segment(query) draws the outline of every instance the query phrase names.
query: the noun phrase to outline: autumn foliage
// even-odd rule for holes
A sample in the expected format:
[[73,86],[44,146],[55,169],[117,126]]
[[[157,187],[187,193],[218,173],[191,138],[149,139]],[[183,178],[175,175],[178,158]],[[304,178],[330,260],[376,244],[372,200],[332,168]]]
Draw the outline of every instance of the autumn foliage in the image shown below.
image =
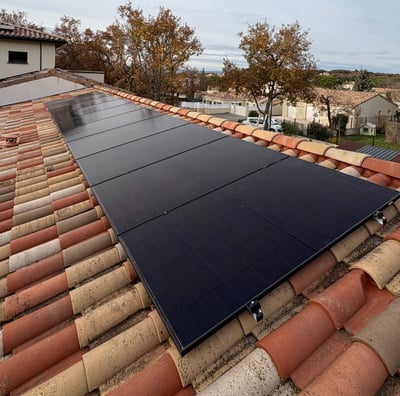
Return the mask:
[[242,93],[254,100],[260,113],[264,116],[265,128],[268,128],[267,122],[271,115],[273,100],[286,98],[289,102],[295,103],[299,99],[310,99],[312,95],[312,88],[316,74],[315,60],[309,51],[311,43],[308,39],[308,32],[302,31],[298,22],[290,25],[283,25],[278,29],[265,23],[257,23],[253,26],[249,26],[247,33],[240,33],[241,42],[239,46],[247,63],[247,67],[241,68],[225,58],[224,62],[222,86],[229,87],[237,93]]
[[132,91],[139,95],[157,100],[171,102],[176,94],[181,90],[179,84],[182,79],[180,73],[184,66],[191,56],[199,55],[203,49],[192,28],[183,23],[167,9],[161,7],[157,16],[151,16],[145,17],[142,10],[133,8],[130,2],[118,8],[118,17],[115,22],[107,27],[105,31],[98,31],[94,32],[90,29],[86,29],[82,35],[80,31],[80,21],[66,16],[61,18],[61,22],[56,28],[54,32],[66,38],[67,44],[61,47],[57,53],[56,62],[57,67],[72,70],[97,70],[104,71],[106,83]]

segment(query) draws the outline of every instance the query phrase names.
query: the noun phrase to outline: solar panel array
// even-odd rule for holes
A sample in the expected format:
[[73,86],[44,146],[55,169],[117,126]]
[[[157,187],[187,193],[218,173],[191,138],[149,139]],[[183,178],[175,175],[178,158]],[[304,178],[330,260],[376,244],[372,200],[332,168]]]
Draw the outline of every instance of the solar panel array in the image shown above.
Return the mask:
[[180,352],[184,354],[241,311],[247,308],[289,276],[398,196],[398,192],[257,146],[110,95],[95,92],[49,103],[48,107],[97,198],[151,297]]

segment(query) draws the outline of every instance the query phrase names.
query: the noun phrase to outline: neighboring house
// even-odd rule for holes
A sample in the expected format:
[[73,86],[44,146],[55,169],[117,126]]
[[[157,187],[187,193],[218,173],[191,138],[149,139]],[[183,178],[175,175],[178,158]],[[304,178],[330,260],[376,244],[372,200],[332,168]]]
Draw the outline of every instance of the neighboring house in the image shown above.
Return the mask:
[[1,79],[41,70],[54,68],[55,64],[55,51],[57,47],[65,43],[64,39],[60,36],[41,31],[12,25],[8,23],[0,22],[0,79]]
[[[208,91],[208,92],[202,95],[202,102],[207,105],[221,105],[230,106],[229,113],[237,115],[240,117],[247,118],[249,112],[253,110],[257,111],[256,103],[252,100],[243,95],[237,95],[233,92]],[[276,98],[273,102],[272,115],[275,116],[282,116],[282,102]],[[265,106],[266,98],[262,98],[258,101],[262,109]]]
[[396,88],[382,88],[376,87],[372,89],[372,91],[378,93],[398,106],[400,106],[400,89]]
[[371,122],[379,126],[384,122],[392,117],[396,112],[397,106],[382,96],[375,92],[364,92],[315,88],[315,99],[314,103],[299,102],[294,105],[284,100],[282,114],[283,118],[292,119],[301,124],[307,124],[313,121],[321,122],[321,124],[328,125],[327,101],[329,103],[332,116],[339,113],[345,113],[349,118],[347,126],[348,132],[354,131],[358,131],[361,125],[367,122]]
[[[369,154],[343,150],[333,145],[259,129],[152,100],[58,70],[50,70],[31,75],[42,98],[24,98],[28,76],[12,79],[13,89],[21,94],[0,109],[0,192],[0,394],[51,395],[164,396],[299,395],[400,395],[400,204],[400,163],[377,159]],[[183,329],[198,334],[198,328],[192,326],[192,307],[201,310],[200,321],[211,318],[223,301],[235,300],[237,290],[251,290],[263,280],[265,266],[274,273],[286,264],[309,257],[297,271],[275,283],[267,293],[230,318],[184,356],[180,355],[157,307],[158,300],[145,281],[145,273],[136,270],[139,260],[155,267],[155,282],[168,293],[173,286],[186,296],[182,299],[170,296],[172,314],[176,314]],[[348,219],[380,191],[388,194],[388,206],[363,220],[311,258],[315,242],[324,240],[332,225],[351,224]],[[107,205],[124,221],[133,208],[147,216],[148,200],[161,210],[147,224],[168,225],[168,231],[160,239],[158,225],[148,229],[142,221],[118,231]],[[359,197],[339,192],[335,179],[367,187],[368,192]],[[210,292],[210,304],[194,301],[192,296],[202,284],[221,289],[225,293]],[[225,269],[228,280],[231,267],[242,269],[228,288],[216,270]],[[172,200],[179,203],[170,211],[163,211],[164,203]],[[214,144],[212,162],[202,155]],[[246,181],[259,180],[260,190],[250,188]],[[134,183],[122,183],[134,174],[139,175]],[[207,191],[193,200],[192,191]],[[121,160],[107,161],[117,151]],[[159,177],[160,183],[149,183],[149,177]],[[320,229],[313,234],[304,223]],[[137,228],[148,231],[138,239]],[[146,257],[138,257],[137,250],[146,251]],[[106,198],[108,192],[122,204]],[[177,265],[164,265],[172,257]],[[176,179],[168,169],[177,169]],[[195,209],[188,215],[186,204]],[[57,90],[63,79],[63,93]],[[122,234],[132,235],[129,243]],[[181,241],[171,247],[169,240]],[[186,303],[185,311],[176,309]],[[133,188],[128,195],[125,186]]]

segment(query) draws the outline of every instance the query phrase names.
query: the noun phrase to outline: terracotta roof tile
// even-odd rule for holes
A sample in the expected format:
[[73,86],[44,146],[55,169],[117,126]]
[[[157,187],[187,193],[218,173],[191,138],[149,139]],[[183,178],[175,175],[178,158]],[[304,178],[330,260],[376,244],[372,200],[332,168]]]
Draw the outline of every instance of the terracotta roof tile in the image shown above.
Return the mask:
[[315,154],[309,153],[306,154],[298,155],[298,158],[311,163],[315,163],[316,162],[318,157]]
[[385,290],[379,290],[374,283],[370,281],[365,290],[365,304],[358,310],[356,314],[344,324],[344,327],[348,333],[352,335],[357,333],[363,329],[371,320],[373,318],[385,309],[390,304],[394,297],[390,293]]
[[325,167],[329,169],[336,169],[337,165],[337,162],[335,160],[331,159],[324,159],[318,163],[319,165]]
[[307,139],[305,138],[301,138],[283,135],[284,134],[276,134],[272,141],[274,144],[278,144],[285,147],[292,149],[296,149],[298,145],[302,142],[307,141]]
[[385,186],[389,186],[391,183],[391,179],[389,176],[382,174],[380,174],[376,173],[368,178],[370,182],[372,182],[379,185]]
[[332,394],[339,395],[375,395],[384,382],[388,375],[386,368],[379,357],[369,348],[363,344],[359,343],[352,343],[335,361],[331,366],[330,366],[298,395],[305,396],[316,396]]
[[307,287],[313,282],[329,270],[335,266],[337,262],[334,256],[330,251],[326,251],[320,256],[312,261],[305,267],[298,271],[288,279],[296,294],[299,294]]
[[336,329],[340,329],[366,302],[366,288],[368,284],[368,277],[362,271],[354,270],[337,281],[324,292],[318,295],[311,300],[311,303],[319,305],[325,309]]
[[257,348],[230,370],[218,379],[202,392],[199,394],[203,396],[226,396],[238,394],[245,395],[268,395],[273,394],[274,390],[281,384],[280,378],[275,366],[270,357],[262,348]]
[[274,138],[278,135],[278,133],[270,131],[267,131],[259,129],[255,129],[251,134],[252,136],[265,141],[268,142],[272,142]]
[[387,240],[364,256],[354,264],[353,263],[352,268],[357,268],[362,270],[369,275],[380,289],[384,288],[388,281],[400,271],[400,263],[399,259],[400,253],[400,242],[393,240]]
[[351,166],[348,166],[340,170],[341,173],[344,173],[354,177],[359,178],[361,175],[357,169],[355,167]]
[[208,124],[209,123],[216,126],[222,126],[222,124],[226,122],[226,120],[222,118],[216,117],[212,117],[208,120]]
[[182,389],[180,378],[173,361],[169,355],[163,355],[160,359],[154,362],[139,375],[131,377],[128,382],[124,384],[114,391],[110,392],[109,396],[127,396],[131,394],[132,389],[135,389],[138,395],[151,394],[163,396],[174,395]]
[[337,106],[343,107],[344,106],[353,108],[378,95],[378,93],[369,91],[338,90],[334,89],[316,88],[315,91],[318,96],[330,97],[332,105]]
[[396,275],[386,284],[386,289],[393,295],[396,297],[399,297],[400,295],[400,273]]
[[[318,306],[313,304],[306,307],[306,308],[280,327],[280,328],[263,339],[257,342],[257,346],[265,350],[271,357],[279,373],[280,377],[284,382],[298,367],[307,358],[333,333],[335,329],[330,319],[325,310]],[[297,348],[300,344],[303,348]]]
[[242,138],[242,141],[245,141],[251,143],[255,143],[255,139],[253,137],[249,136],[246,136]]
[[395,162],[387,161],[382,160],[370,157],[366,157],[362,164],[363,168],[391,177],[400,178],[400,164]]
[[298,388],[303,389],[316,378],[328,367],[347,349],[350,344],[350,336],[344,331],[336,331],[324,343],[311,354],[309,358],[304,361],[291,375],[291,379]]
[[241,133],[242,133],[245,135],[251,135],[257,130],[259,130],[255,127],[253,127],[249,125],[245,125],[239,124],[235,127],[235,131]]
[[352,165],[357,166],[361,166],[364,160],[368,158],[370,156],[367,154],[357,153],[339,149],[335,148],[329,148],[325,153],[324,155],[328,158],[332,159]]
[[320,156],[324,156],[327,150],[330,148],[334,147],[334,145],[328,144],[323,144],[319,142],[315,142],[304,140],[298,144],[297,148],[302,151],[309,153],[315,154]]
[[333,254],[338,262],[342,261],[346,257],[353,251],[363,242],[369,237],[369,233],[365,227],[361,226],[351,233],[345,237],[339,242],[330,248],[331,253]]
[[[240,125],[241,124],[233,121],[225,120],[221,125],[221,127],[232,130],[236,130]],[[238,132],[240,132],[239,130]]]

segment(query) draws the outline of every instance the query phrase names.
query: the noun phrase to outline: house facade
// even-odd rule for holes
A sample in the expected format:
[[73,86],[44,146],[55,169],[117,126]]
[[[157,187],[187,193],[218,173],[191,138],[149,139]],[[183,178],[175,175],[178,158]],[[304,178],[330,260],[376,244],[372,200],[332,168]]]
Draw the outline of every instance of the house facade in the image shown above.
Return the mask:
[[[226,112],[236,115],[239,117],[247,118],[250,111],[257,111],[257,107],[255,101],[251,100],[247,97],[243,95],[238,95],[232,92],[208,91],[202,95],[202,103],[206,105],[209,110],[213,106],[224,106],[227,110]],[[282,112],[282,104],[281,100],[276,99],[273,101],[272,112],[272,116],[281,116]],[[259,103],[262,108],[264,107],[266,102],[266,98],[260,98]]]
[[300,124],[305,125],[314,121],[318,122],[324,125],[329,125],[328,118],[328,106],[329,104],[331,115],[333,116],[339,113],[345,113],[348,117],[347,129],[350,134],[353,131],[358,133],[360,126],[365,123],[370,122],[379,126],[396,114],[397,106],[393,103],[382,96],[375,92],[363,92],[343,90],[322,89],[318,88],[315,91],[315,99],[313,103],[299,102],[292,104],[287,101],[283,101],[282,118],[290,120],[295,120]]
[[37,30],[12,25],[8,23],[0,22],[0,79],[1,79],[42,70],[54,68],[55,64],[55,52],[57,47],[65,43],[62,37]]

